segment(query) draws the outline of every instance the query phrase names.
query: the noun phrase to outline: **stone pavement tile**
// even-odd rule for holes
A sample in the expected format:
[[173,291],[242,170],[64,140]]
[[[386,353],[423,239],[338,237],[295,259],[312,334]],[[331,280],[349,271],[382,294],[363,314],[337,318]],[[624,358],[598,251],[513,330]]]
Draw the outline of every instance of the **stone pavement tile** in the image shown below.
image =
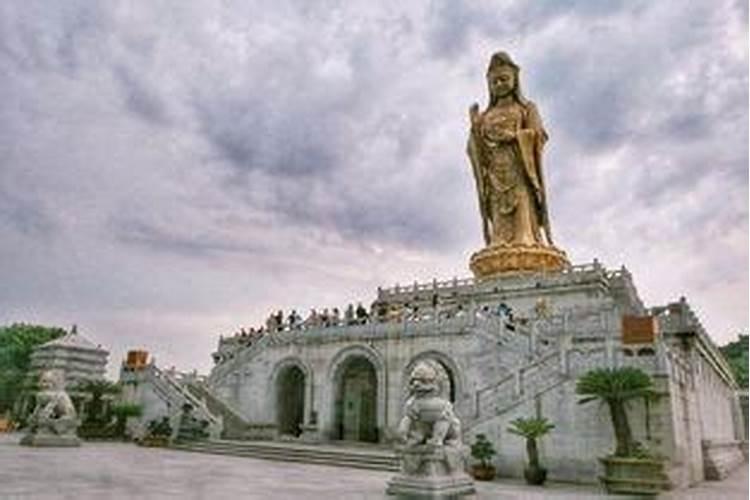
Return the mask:
[[[388,498],[384,493],[387,481],[394,473],[316,465],[268,461],[250,458],[203,454],[164,449],[144,448],[129,444],[85,442],[80,448],[59,449],[22,447],[17,444],[21,436],[17,434],[0,435],[0,500],[32,500],[73,499],[77,500],[160,499],[223,499],[384,500]],[[529,486],[516,479],[498,479],[491,482],[477,482],[477,499],[551,499],[590,500],[607,498],[598,486],[551,483],[542,488]],[[747,497],[747,469],[720,483],[705,483],[694,489],[670,494],[664,498],[714,499],[731,500]]]
[[744,463],[729,476],[722,481],[708,481],[701,483],[695,487],[680,491],[671,492],[660,497],[665,499],[696,500],[747,500],[749,496],[748,493],[748,487],[749,471],[747,463]]

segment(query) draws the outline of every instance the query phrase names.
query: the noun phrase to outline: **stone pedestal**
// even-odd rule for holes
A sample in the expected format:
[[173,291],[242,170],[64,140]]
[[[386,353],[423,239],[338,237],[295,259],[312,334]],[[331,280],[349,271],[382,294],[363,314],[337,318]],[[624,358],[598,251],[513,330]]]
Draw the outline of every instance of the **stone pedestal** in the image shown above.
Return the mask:
[[736,468],[745,462],[746,458],[739,441],[722,441],[702,440],[702,448],[704,460],[704,475],[707,480],[721,480],[725,478]]
[[304,424],[300,426],[302,432],[300,436],[300,441],[304,443],[315,444],[321,441],[320,437],[320,433],[317,424]]
[[453,499],[466,498],[476,492],[473,481],[464,470],[465,460],[465,450],[461,447],[455,447],[428,445],[418,445],[399,450],[402,465],[400,473],[389,480],[386,493],[400,499]]
[[553,246],[531,245],[511,245],[501,244],[489,246],[473,254],[470,260],[470,268],[477,279],[486,279],[515,273],[532,272],[552,272],[561,271],[570,265],[565,253]]
[[60,435],[45,433],[28,433],[21,439],[20,444],[25,446],[42,447],[76,447],[82,445],[80,440],[75,434]]

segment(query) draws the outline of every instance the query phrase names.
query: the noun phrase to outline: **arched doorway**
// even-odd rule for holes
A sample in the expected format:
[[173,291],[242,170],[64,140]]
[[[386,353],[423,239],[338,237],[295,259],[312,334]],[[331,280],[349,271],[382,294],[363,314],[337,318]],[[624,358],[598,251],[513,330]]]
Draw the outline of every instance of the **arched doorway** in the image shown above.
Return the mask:
[[454,375],[451,369],[444,363],[439,360],[436,361],[443,370],[445,374],[447,386],[444,391],[446,395],[451,403],[456,403],[456,383]]
[[302,433],[301,426],[304,422],[305,386],[305,376],[303,371],[297,366],[292,365],[285,368],[278,375],[276,386],[277,400],[276,402],[278,431],[280,435],[287,435],[298,436]]
[[334,406],[334,438],[343,440],[369,442],[378,442],[377,415],[377,380],[375,368],[365,356],[353,356],[342,365],[336,380],[336,392]]

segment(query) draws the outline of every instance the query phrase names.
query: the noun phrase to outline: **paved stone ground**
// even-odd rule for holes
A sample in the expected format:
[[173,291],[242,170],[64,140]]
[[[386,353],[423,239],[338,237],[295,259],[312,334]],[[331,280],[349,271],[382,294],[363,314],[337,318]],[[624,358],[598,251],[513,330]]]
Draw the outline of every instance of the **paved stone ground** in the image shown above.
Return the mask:
[[[289,463],[138,447],[130,444],[100,443],[86,443],[80,448],[59,449],[22,447],[17,444],[21,436],[17,434],[0,435],[0,499],[87,499],[96,500],[136,498],[141,499],[284,499],[327,500],[386,499],[384,488],[392,473],[314,465]],[[543,488],[529,487],[519,481],[501,479],[488,483],[478,483],[478,499],[596,499],[607,498],[597,487],[553,483]],[[746,466],[722,483],[705,483],[699,487],[665,496],[665,498],[741,500],[748,499],[748,472]]]

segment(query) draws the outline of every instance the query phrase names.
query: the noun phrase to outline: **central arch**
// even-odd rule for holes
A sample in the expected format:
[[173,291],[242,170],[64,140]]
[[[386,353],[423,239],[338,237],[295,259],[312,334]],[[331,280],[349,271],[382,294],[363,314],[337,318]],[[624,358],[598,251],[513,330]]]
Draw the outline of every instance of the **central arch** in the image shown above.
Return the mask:
[[335,383],[336,390],[334,404],[334,437],[340,440],[369,442],[377,442],[379,438],[377,422],[377,405],[378,397],[376,369],[367,357],[354,355],[346,359],[338,372]]
[[305,375],[300,367],[293,365],[288,365],[281,370],[276,380],[276,397],[277,419],[277,427],[279,435],[291,435],[296,437],[301,434],[304,421],[305,411]]

